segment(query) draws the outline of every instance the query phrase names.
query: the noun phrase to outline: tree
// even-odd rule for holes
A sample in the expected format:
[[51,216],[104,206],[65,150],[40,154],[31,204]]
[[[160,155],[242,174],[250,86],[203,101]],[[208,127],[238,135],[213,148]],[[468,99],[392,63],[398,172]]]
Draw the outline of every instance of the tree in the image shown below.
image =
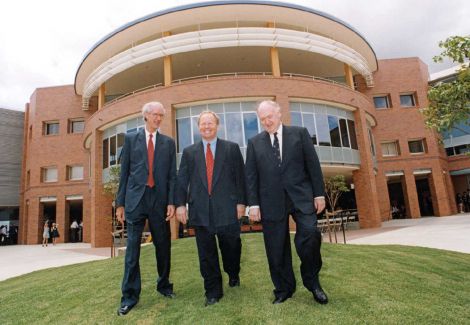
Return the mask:
[[349,189],[346,184],[345,177],[342,175],[336,175],[332,177],[325,178],[325,189],[326,197],[331,208],[334,213],[338,199],[339,199],[343,192],[349,192]]
[[114,165],[116,166],[111,166],[109,170],[109,177],[107,182],[103,184],[103,192],[111,196],[113,200],[112,224],[114,229],[115,223],[116,225],[115,214],[115,203],[119,187],[120,173],[120,165]]
[[[452,36],[439,43],[439,47],[444,49],[441,54],[432,58],[436,62],[441,62],[446,58],[450,59],[452,62],[461,64],[457,77],[454,81],[448,82],[442,82],[435,85],[428,90],[429,107],[420,110],[424,115],[426,125],[430,128],[434,129],[439,132],[448,131],[453,128],[457,128],[458,123],[464,123],[470,126],[470,70],[468,62],[470,55],[470,36]],[[464,133],[468,133],[463,130]]]

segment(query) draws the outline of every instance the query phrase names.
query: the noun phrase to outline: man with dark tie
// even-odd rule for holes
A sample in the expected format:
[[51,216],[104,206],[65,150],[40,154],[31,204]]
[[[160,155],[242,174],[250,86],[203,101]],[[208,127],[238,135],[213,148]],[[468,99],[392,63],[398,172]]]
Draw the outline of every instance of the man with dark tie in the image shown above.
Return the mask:
[[240,227],[238,220],[245,214],[245,198],[244,165],[239,146],[235,143],[217,138],[217,131],[219,123],[219,118],[214,112],[206,111],[201,113],[198,119],[198,125],[202,140],[184,149],[178,173],[176,196],[175,202],[177,207],[176,213],[178,220],[184,224],[187,222],[186,203],[189,208],[189,224],[195,228],[196,239],[201,273],[203,278],[206,298],[205,305],[213,305],[223,297],[222,277],[219,264],[216,236],[219,243],[224,271],[228,274],[230,287],[235,287],[241,285],[239,275],[241,250]]
[[289,229],[289,215],[292,215],[296,223],[295,246],[301,262],[300,270],[304,286],[313,293],[314,300],[321,304],[326,304],[328,299],[319,282],[319,274],[322,264],[320,251],[321,235],[317,228],[317,214],[322,212],[325,206],[323,176],[315,150],[306,128],[282,125],[280,107],[275,101],[262,101],[257,108],[258,118],[265,131],[248,140],[246,167],[247,200],[250,207],[249,216],[252,221],[262,221],[265,246],[271,278],[274,285],[274,304],[279,304],[292,297],[296,289],[296,281],[293,273]]
[[147,219],[156,253],[156,258],[158,274],[156,289],[162,295],[167,298],[174,298],[173,284],[169,282],[171,250],[169,220],[174,216],[175,208],[173,201],[176,178],[176,152],[174,140],[158,132],[159,127],[165,115],[165,110],[162,104],[158,102],[151,102],[143,105],[142,112],[146,127],[136,133],[126,134],[125,141],[121,155],[121,171],[119,187],[116,202],[116,218],[122,223],[127,220],[127,242],[124,273],[122,284],[122,293],[121,304],[117,312],[121,316],[127,314],[138,302],[141,290],[141,280],[139,263],[141,240],[142,233]]

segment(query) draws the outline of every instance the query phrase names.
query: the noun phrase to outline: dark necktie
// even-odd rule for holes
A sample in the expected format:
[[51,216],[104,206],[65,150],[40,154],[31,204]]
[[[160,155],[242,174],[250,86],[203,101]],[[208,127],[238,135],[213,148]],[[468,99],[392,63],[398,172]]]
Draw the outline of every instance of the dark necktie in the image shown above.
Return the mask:
[[148,160],[149,172],[147,182],[147,184],[145,184],[151,188],[153,188],[155,186],[153,174],[154,151],[154,145],[152,140],[153,136],[153,134],[150,134],[149,137],[148,145],[147,149],[148,153]]
[[278,163],[278,167],[282,166],[281,165],[282,159],[281,161],[281,156],[279,142],[277,135],[277,132],[274,133],[273,150],[274,154],[276,157]]
[[212,180],[214,164],[214,158],[211,150],[210,143],[207,143],[206,158],[206,170],[208,187],[208,191],[209,195],[211,194],[212,186]]

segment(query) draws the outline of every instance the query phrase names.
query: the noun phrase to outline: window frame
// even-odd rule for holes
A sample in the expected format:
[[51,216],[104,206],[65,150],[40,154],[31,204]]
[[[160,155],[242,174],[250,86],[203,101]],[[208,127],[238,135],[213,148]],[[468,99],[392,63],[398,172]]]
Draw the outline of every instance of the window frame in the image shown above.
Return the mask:
[[[41,182],[44,183],[54,183],[58,182],[59,176],[58,170],[57,166],[44,166],[46,167],[41,167]],[[46,179],[47,171],[54,169],[56,170],[56,179],[54,180],[48,180]]]
[[[392,108],[392,106],[390,94],[386,94],[382,95],[374,95],[373,97],[373,101],[375,109],[380,110],[384,110]],[[375,99],[377,98],[384,98],[386,103],[386,106],[384,107],[378,107],[376,104]]]
[[[60,134],[60,124],[59,120],[52,120],[50,121],[44,121],[43,124],[43,135],[46,136],[56,136]],[[48,126],[53,125],[54,125],[57,124],[57,133],[48,133]]]
[[[399,94],[400,102],[400,106],[404,108],[413,108],[418,106],[417,103],[417,97],[415,92],[409,92],[407,93],[401,93]],[[403,105],[402,102],[402,96],[410,96],[412,100],[412,106],[407,105]]]
[[[79,164],[75,164],[73,165],[67,165],[66,170],[66,177],[67,181],[79,181],[84,180],[84,166]],[[82,174],[81,178],[72,178],[72,172],[73,168],[77,168],[80,167],[82,168]]]
[[[408,142],[408,148],[410,155],[422,155],[427,153],[427,148],[425,138],[420,138],[418,139],[409,139]],[[419,152],[412,152],[411,150],[410,143],[413,142],[418,142],[420,140],[423,151]]]
[[[68,122],[68,133],[71,134],[83,134],[85,126],[85,120],[82,118],[75,118],[73,119],[69,119]],[[83,129],[79,132],[74,132],[73,129],[73,124],[77,122],[82,122],[83,124]]]
[[[397,140],[394,140],[390,141],[382,141],[381,143],[381,147],[382,157],[388,158],[392,157],[396,157],[400,156],[400,150],[399,141]],[[384,151],[384,145],[392,145],[390,144],[394,144],[395,150],[395,154],[385,154]]]

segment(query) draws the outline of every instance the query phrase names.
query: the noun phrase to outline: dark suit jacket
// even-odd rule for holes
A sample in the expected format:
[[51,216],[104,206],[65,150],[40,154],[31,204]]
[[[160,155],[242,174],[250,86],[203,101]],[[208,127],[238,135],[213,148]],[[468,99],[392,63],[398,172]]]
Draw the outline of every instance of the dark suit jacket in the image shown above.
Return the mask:
[[282,163],[279,168],[273,151],[269,134],[265,131],[248,140],[246,167],[245,171],[246,175],[248,205],[259,205],[263,220],[272,221],[280,220],[286,215],[285,206],[285,192],[293,202],[295,208],[306,214],[314,213],[313,197],[324,196],[324,186],[322,173],[319,161],[307,129],[300,127],[283,125]]
[[176,199],[175,200],[177,206],[189,205],[189,221],[191,226],[209,226],[209,198],[211,199],[212,213],[216,227],[234,224],[237,220],[237,215],[236,204],[246,204],[245,199],[244,166],[243,159],[239,146],[235,143],[218,138],[216,147],[216,151],[214,159],[214,166],[211,197],[209,197],[208,190],[205,158],[202,140],[195,144],[184,149],[179,169],[177,181]]
[[[126,134],[124,146],[121,155],[121,171],[119,187],[116,202],[116,207],[124,206],[126,215],[133,212],[143,196],[145,189],[149,172],[145,131],[143,129],[136,133]],[[163,207],[173,204],[176,179],[176,152],[174,140],[157,132],[155,139],[155,145],[153,171],[158,206]]]

